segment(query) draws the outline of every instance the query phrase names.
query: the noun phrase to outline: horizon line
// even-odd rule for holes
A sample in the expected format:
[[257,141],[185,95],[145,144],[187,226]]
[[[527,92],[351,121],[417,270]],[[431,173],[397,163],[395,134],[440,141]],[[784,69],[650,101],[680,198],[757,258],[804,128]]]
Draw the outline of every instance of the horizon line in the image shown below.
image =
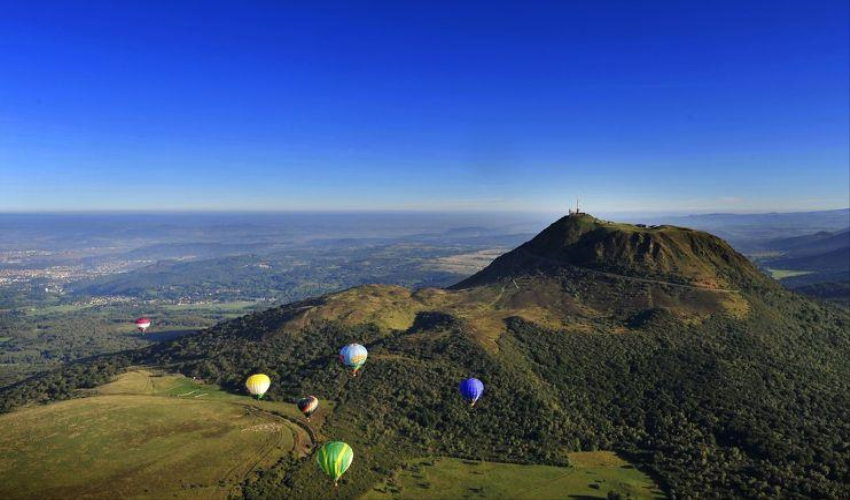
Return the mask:
[[[399,209],[394,209],[94,209],[72,210],[0,210],[0,216],[5,215],[132,215],[215,214],[299,214],[307,215],[316,214],[466,214],[516,214],[539,215],[561,213],[561,210],[508,210],[474,209],[443,210],[431,209]],[[614,210],[582,211],[587,214],[594,212],[602,214],[653,214],[676,215],[755,215],[796,214],[850,210],[850,205],[835,208],[795,209],[785,211],[774,209],[761,210],[757,209],[736,211],[711,209],[699,210],[676,209],[670,210]]]

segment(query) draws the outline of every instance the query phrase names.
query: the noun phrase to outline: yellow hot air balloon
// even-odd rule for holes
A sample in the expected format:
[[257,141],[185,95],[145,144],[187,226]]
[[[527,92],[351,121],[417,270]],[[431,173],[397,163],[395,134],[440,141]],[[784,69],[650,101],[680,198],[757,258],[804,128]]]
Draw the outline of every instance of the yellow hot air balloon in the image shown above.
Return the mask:
[[258,400],[262,398],[270,386],[271,382],[270,378],[264,374],[256,374],[249,377],[246,382],[246,387],[252,395],[256,395]]

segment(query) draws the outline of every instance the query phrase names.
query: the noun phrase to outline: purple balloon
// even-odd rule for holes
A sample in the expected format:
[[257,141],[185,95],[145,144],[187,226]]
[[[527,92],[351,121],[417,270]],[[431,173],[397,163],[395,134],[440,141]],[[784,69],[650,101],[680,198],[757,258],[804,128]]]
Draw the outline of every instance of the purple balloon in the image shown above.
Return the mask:
[[469,378],[461,381],[459,388],[461,395],[473,405],[482,395],[484,391],[484,384],[476,378]]

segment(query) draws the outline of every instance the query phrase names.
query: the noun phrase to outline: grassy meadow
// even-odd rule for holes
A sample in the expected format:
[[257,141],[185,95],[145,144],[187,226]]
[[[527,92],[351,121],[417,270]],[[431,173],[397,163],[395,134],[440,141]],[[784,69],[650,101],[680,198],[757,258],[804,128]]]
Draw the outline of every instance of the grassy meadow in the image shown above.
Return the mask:
[[609,492],[620,493],[624,498],[643,499],[665,498],[663,494],[649,477],[612,452],[578,452],[569,455],[571,467],[561,467],[472,461],[452,458],[420,459],[393,473],[389,479],[377,485],[359,500],[419,500],[466,499],[541,500],[574,498],[579,499],[606,498]]
[[814,273],[811,271],[789,270],[785,269],[780,269],[768,268],[767,270],[772,278],[779,280],[792,277],[808,275]]
[[293,422],[298,413],[292,404],[260,401],[221,392],[215,387],[180,376],[159,376],[147,371],[134,371],[120,376],[88,397],[20,410],[0,417],[0,426],[5,430],[0,437],[0,499],[130,498],[223,499],[237,492],[245,477],[257,469],[270,466],[288,454],[306,455],[313,445],[305,429]]

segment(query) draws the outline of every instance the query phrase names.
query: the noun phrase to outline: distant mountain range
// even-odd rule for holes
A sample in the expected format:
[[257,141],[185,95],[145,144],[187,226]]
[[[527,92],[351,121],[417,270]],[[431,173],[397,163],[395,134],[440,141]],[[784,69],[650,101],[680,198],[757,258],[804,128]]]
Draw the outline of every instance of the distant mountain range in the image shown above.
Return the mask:
[[835,232],[821,231],[807,235],[776,239],[766,242],[763,246],[767,252],[755,258],[763,267],[777,270],[788,275],[780,280],[787,286],[809,295],[850,305],[850,228]]
[[801,270],[821,272],[837,272],[850,270],[850,245],[821,253],[797,256],[795,257],[791,256],[771,261],[772,266],[797,270]]
[[704,230],[721,237],[728,241],[739,251],[746,253],[766,251],[765,244],[773,240],[804,236],[819,232],[835,232],[850,228],[850,208],[834,210],[802,212],[748,214],[730,213],[700,214],[680,216],[656,216],[645,219],[654,224],[670,224]]
[[789,257],[799,257],[823,254],[850,247],[850,228],[845,230],[836,232],[822,231],[811,234],[788,238],[782,238],[769,241],[764,244],[765,248],[771,250],[778,251]]

